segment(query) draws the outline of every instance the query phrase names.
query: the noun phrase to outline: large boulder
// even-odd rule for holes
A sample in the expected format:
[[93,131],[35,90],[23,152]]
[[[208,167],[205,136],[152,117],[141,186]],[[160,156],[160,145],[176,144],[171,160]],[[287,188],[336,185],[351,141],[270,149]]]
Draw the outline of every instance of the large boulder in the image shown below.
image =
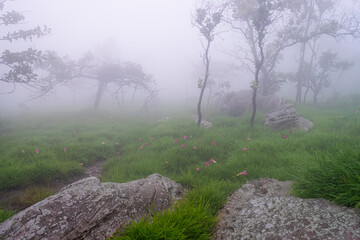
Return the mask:
[[162,210],[170,208],[174,200],[180,198],[183,192],[183,188],[178,184],[173,181],[158,174],[153,174],[146,178],[126,183],[100,183],[99,179],[92,177],[86,178],[65,187],[56,194],[34,205],[15,215],[0,225],[0,239],[104,239],[110,236],[133,220],[138,219],[145,215],[152,209]]
[[230,196],[227,203],[220,212],[220,218],[214,234],[214,239],[229,240],[234,239],[292,239],[296,240],[303,239],[360,239],[360,212],[354,209],[338,206],[331,202],[323,199],[301,199],[289,196],[288,192],[292,182],[282,182],[277,180],[267,179],[259,179],[248,182]]
[[293,105],[294,104],[283,104],[271,112],[266,115],[265,120],[265,126],[269,127],[269,128],[277,130],[290,129],[296,128],[301,130],[308,131],[313,127],[313,123],[310,121],[306,119],[301,117],[297,114],[296,110]]
[[[219,102],[220,112],[234,117],[240,116],[246,112],[252,110],[252,90],[243,90],[238,92],[230,92],[225,95]],[[271,95],[272,96],[267,96],[257,95],[257,106],[258,110],[266,113],[270,112],[281,105],[284,104],[284,100],[275,96]]]

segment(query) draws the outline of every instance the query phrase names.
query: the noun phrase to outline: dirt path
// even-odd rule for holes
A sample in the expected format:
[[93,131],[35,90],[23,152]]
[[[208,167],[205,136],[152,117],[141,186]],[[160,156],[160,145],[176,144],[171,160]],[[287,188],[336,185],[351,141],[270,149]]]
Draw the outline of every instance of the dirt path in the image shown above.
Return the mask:
[[[56,179],[49,183],[49,185],[44,187],[50,188],[53,193],[59,192],[58,191],[65,186],[84,178],[93,176],[94,177],[99,177],[102,173],[103,169],[102,167],[106,160],[105,158],[98,158],[91,164],[85,167],[84,172],[81,174],[70,177],[66,179]],[[4,191],[0,192],[0,207],[4,207],[7,209],[18,211],[16,212],[23,210],[32,204],[24,202],[23,198],[26,193],[26,188],[13,189],[15,190]]]

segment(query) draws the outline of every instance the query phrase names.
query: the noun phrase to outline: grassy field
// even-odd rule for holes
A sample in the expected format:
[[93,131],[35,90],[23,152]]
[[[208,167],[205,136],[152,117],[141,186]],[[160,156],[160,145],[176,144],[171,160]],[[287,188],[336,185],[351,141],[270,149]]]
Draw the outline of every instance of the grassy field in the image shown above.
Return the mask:
[[[212,228],[216,222],[216,215],[228,196],[246,181],[263,177],[294,181],[293,194],[305,198],[325,198],[350,207],[360,207],[360,115],[355,112],[360,106],[349,102],[330,106],[296,106],[298,113],[314,122],[315,126],[309,133],[293,129],[277,132],[266,129],[263,125],[264,115],[258,114],[254,130],[249,129],[250,114],[239,118],[226,117],[213,113],[206,117],[213,123],[213,128],[209,129],[198,128],[190,118],[190,113],[170,114],[170,121],[158,122],[161,116],[150,116],[146,118],[139,118],[89,112],[22,117],[14,121],[1,120],[0,151],[0,191],[15,188],[31,188],[35,185],[48,183],[55,178],[65,178],[81,173],[86,165],[99,158],[106,158],[102,181],[123,182],[145,177],[153,173],[159,173],[180,183],[189,190],[184,200],[178,204],[170,211],[154,214],[152,221],[144,220],[132,224],[122,233],[113,239],[210,239]],[[0,206],[0,222],[14,213]]]

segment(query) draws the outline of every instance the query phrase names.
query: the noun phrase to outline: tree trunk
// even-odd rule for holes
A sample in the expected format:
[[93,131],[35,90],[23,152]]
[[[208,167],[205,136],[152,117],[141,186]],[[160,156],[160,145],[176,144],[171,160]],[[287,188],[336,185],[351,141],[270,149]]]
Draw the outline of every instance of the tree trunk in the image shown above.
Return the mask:
[[101,98],[106,86],[106,82],[104,81],[100,81],[99,84],[95,100],[94,104],[93,109],[99,109],[100,101]]
[[296,101],[297,103],[301,103],[302,95],[303,76],[303,68],[305,60],[306,44],[307,43],[303,42],[301,44],[300,51],[299,68],[298,66],[297,82]]
[[209,52],[211,41],[210,39],[207,39],[207,46],[205,50],[205,66],[206,64],[205,76],[202,88],[201,89],[200,95],[197,107],[198,117],[197,125],[200,126],[202,120],[201,105],[202,100],[203,96],[206,86],[209,74],[209,68],[210,64],[209,57]]
[[133,103],[136,91],[137,91],[137,87],[135,85],[132,97],[131,104]]
[[315,105],[318,101],[318,98],[319,92],[315,92],[314,90],[313,101]]
[[308,92],[310,89],[308,86],[304,94],[303,103],[307,102],[306,101],[307,96]]
[[252,113],[251,121],[250,122],[251,128],[253,128],[257,109],[256,100],[257,92],[259,81],[259,74],[264,62],[263,42],[264,37],[263,32],[261,32],[257,35],[259,35],[258,46],[260,50],[260,61],[255,62],[255,86],[253,86],[252,105],[253,106]]
[[[300,48],[300,55],[298,73],[297,86],[296,98],[296,102],[301,103],[302,97],[303,74],[303,68],[305,60],[306,44],[308,42],[302,42]],[[304,31],[303,37],[305,40],[308,36],[308,34],[312,21],[312,15],[314,8],[314,2],[315,1],[311,0],[307,8],[307,14],[306,25]]]

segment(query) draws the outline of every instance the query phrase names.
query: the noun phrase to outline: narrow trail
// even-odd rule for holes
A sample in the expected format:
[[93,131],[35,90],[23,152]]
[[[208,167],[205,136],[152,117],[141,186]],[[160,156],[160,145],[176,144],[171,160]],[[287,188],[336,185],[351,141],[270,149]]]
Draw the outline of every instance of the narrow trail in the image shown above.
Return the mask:
[[[56,179],[52,181],[47,185],[33,185],[37,187],[42,186],[49,188],[54,193],[58,192],[63,187],[79,180],[83,178],[90,177],[100,177],[103,171],[103,165],[107,159],[103,157],[98,157],[96,160],[87,166],[84,167],[84,172],[80,174],[69,177],[65,179]],[[15,210],[17,212],[21,211],[32,205],[25,202],[23,199],[26,193],[27,188],[19,188],[15,189],[6,191],[0,191],[0,207],[4,207],[7,209]]]

